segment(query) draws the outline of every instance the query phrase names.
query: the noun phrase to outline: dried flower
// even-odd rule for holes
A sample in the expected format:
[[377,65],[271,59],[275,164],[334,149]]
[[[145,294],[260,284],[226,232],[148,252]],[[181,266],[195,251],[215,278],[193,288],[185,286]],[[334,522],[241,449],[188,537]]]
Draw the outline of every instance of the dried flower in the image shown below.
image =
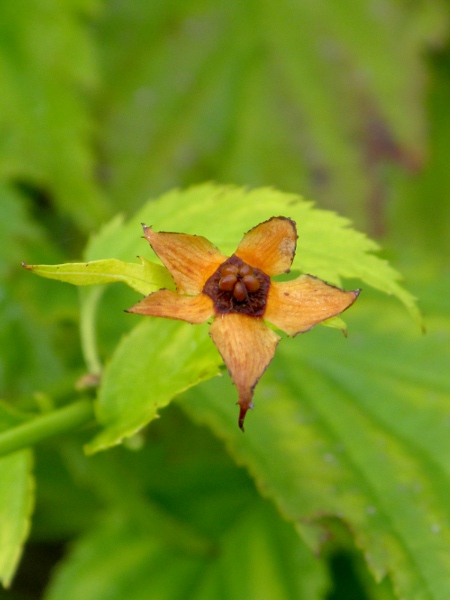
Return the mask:
[[151,246],[173,277],[178,292],[162,289],[151,294],[126,312],[184,320],[193,324],[202,323],[213,317],[210,334],[226,365],[239,396],[239,426],[242,430],[247,410],[253,407],[252,400],[254,388],[272,359],[280,337],[264,322],[267,321],[290,336],[308,331],[316,324],[341,313],[354,303],[360,290],[344,291],[310,275],[302,275],[291,281],[279,282],[271,281],[270,276],[289,272],[295,254],[297,235],[295,223],[287,217],[274,217],[255,227],[245,234],[235,253],[229,259],[204,237],[179,233],[157,232],[144,225],[144,233]]

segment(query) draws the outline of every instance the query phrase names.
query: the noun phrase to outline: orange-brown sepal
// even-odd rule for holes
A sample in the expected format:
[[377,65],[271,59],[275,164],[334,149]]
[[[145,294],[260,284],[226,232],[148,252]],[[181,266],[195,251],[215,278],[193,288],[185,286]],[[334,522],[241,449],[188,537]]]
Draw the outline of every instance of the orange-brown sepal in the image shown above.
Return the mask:
[[153,316],[169,318],[181,320],[194,324],[199,324],[204,322],[210,318],[214,313],[213,301],[207,296],[203,294],[199,294],[196,296],[182,296],[170,290],[163,289],[155,292],[146,297],[138,303],[126,311],[127,312],[149,316]]
[[270,276],[288,272],[292,263],[295,254],[297,238],[298,238],[295,224],[291,219],[284,217],[274,217],[260,224],[253,228],[245,234],[237,249],[235,254],[245,262],[259,269]]
[[161,232],[154,232],[151,227],[143,225],[144,235],[157,255],[169,271],[175,282],[178,292],[192,295],[200,293],[206,281],[227,258],[210,242],[202,236],[177,233]]
[[291,336],[308,331],[315,325],[344,311],[352,305],[358,297],[361,290],[345,291],[310,275],[303,275],[293,280],[285,282],[271,282],[264,319]]
[[232,313],[216,317],[210,328],[210,334],[224,361],[233,382],[237,389],[239,397],[238,403],[240,407],[239,426],[242,430],[247,410],[253,407],[252,401],[254,388],[272,359],[280,337],[266,325],[262,319],[240,314]]

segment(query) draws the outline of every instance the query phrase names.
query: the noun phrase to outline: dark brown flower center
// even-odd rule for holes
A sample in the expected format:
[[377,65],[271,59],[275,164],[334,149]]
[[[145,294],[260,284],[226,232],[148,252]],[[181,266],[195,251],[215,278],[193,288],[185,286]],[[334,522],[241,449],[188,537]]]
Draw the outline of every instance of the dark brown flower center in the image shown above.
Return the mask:
[[262,316],[265,311],[267,296],[270,285],[270,278],[262,271],[249,265],[236,256],[233,255],[217,269],[215,273],[208,279],[202,291],[214,301],[216,314],[238,313],[253,316]]

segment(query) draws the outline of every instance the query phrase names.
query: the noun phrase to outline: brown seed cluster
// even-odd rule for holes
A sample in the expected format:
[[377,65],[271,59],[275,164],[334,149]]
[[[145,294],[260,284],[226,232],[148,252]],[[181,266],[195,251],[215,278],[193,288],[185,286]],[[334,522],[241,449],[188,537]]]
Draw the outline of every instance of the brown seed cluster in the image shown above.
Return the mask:
[[203,292],[213,299],[215,308],[217,314],[237,313],[252,316],[260,316],[264,314],[270,282],[270,278],[260,270],[249,265],[234,255],[221,265],[205,284]]
[[248,298],[248,294],[257,291],[260,287],[260,283],[256,277],[255,278],[254,269],[249,265],[244,263],[241,267],[231,264],[226,264],[221,270],[221,277],[219,281],[219,290],[232,292],[235,299],[239,302],[243,302]]

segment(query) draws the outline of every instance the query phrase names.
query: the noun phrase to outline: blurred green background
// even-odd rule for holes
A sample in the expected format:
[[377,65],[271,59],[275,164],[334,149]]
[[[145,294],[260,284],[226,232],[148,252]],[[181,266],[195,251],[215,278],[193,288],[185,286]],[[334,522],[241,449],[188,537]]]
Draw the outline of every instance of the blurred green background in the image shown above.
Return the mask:
[[[206,181],[254,186],[266,185],[302,195],[353,220],[357,227],[380,241],[388,258],[405,274],[407,287],[418,296],[430,328],[444,345],[448,342],[450,203],[450,2],[446,0],[269,0],[265,1],[169,0],[150,2],[142,0],[3,0],[0,5],[0,398],[23,410],[45,410],[73,399],[74,384],[84,371],[78,331],[78,293],[71,287],[33,277],[22,270],[19,263],[55,263],[80,259],[89,235],[118,212],[131,215],[147,200],[169,189]],[[193,518],[196,509],[206,516],[197,524],[206,536],[217,536],[226,525],[227,511],[257,504],[262,515],[275,509],[259,496],[250,477],[231,460],[223,446],[207,430],[190,422],[178,408],[170,407],[148,433],[155,450],[141,455],[113,450],[113,458],[97,457],[86,466],[78,438],[50,442],[38,449],[35,466],[38,479],[36,515],[30,543],[14,586],[0,597],[10,600],[40,599],[54,567],[65,553],[67,542],[83,537],[85,556],[96,556],[95,568],[101,569],[101,558],[114,537],[143,535],[161,505],[167,513]],[[314,590],[303,589],[301,597],[335,600],[388,599],[394,597],[389,585],[375,592],[362,559],[342,530],[326,556],[328,575],[313,576]],[[134,490],[136,497],[150,496],[154,504],[136,524],[121,523],[122,493],[115,488],[131,469],[142,469],[142,489]],[[280,525],[273,535],[289,547],[294,530],[279,518]],[[100,338],[106,358],[116,340],[105,323]],[[228,503],[220,524],[212,508],[226,493]],[[115,291],[123,307],[134,302],[131,292]],[[90,541],[88,533],[95,523],[104,535]],[[144,583],[132,598],[149,598]],[[216,468],[222,477],[210,479]],[[403,327],[413,327],[405,317]]]

